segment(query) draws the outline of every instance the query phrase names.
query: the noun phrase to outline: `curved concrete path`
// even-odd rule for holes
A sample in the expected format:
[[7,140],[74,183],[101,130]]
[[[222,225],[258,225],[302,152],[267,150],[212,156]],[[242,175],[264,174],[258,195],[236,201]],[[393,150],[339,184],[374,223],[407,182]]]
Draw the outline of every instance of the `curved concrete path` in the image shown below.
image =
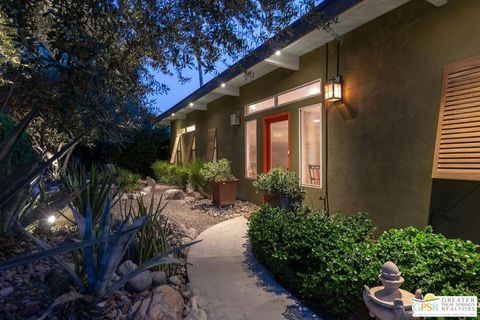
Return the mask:
[[252,255],[248,245],[247,228],[247,220],[243,217],[238,217],[218,224],[206,230],[198,236],[197,240],[202,239],[200,243],[196,244],[189,249],[188,260],[192,265],[188,266],[189,279],[194,289],[199,295],[199,305],[205,309],[212,320],[252,320],[305,319],[321,319],[302,305],[278,284],[266,270]]

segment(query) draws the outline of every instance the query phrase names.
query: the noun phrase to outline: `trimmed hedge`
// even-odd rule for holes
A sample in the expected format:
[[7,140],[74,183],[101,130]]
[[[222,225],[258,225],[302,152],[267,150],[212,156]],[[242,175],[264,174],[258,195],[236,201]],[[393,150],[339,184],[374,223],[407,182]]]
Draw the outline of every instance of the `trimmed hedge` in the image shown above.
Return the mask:
[[364,285],[379,286],[378,274],[383,263],[390,260],[398,265],[406,281],[402,288],[414,292],[418,288],[435,294],[480,295],[480,260],[479,247],[471,242],[457,239],[447,239],[442,235],[433,233],[431,227],[421,230],[411,227],[403,229],[393,229],[385,233],[376,241],[372,240],[373,223],[363,214],[344,216],[335,215],[330,217],[307,208],[298,208],[291,212],[265,206],[251,218],[249,225],[249,235],[253,250],[256,256],[281,283],[304,300],[314,309],[333,314],[337,316],[349,314],[356,310],[363,310],[362,291]]

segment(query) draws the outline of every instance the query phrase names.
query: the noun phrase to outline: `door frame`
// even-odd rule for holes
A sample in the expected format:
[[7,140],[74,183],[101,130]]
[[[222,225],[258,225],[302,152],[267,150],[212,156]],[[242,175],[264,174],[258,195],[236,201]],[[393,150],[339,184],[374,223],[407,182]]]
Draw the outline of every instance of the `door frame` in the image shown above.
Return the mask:
[[263,159],[262,168],[263,173],[267,173],[271,169],[270,166],[271,159],[270,148],[271,141],[270,136],[270,125],[276,122],[287,121],[288,133],[288,169],[286,170],[290,171],[291,167],[291,137],[290,133],[291,129],[290,120],[290,112],[287,111],[263,117],[263,138],[262,155]]

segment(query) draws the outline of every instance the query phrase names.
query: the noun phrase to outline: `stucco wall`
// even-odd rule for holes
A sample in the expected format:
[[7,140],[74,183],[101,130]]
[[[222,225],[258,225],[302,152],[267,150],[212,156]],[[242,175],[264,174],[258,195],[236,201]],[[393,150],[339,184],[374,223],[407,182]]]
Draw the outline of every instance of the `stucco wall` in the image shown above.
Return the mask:
[[[438,8],[423,0],[415,0],[345,35],[341,43],[340,56],[340,72],[344,80],[344,102],[356,112],[355,119],[345,120],[334,105],[328,108],[328,190],[331,210],[346,213],[365,211],[370,213],[379,231],[392,227],[402,227],[407,225],[424,226],[428,223],[431,198],[442,197],[442,191],[463,183],[448,182],[441,188],[434,188],[433,195],[431,173],[441,87],[444,65],[480,54],[480,0],[454,0]],[[207,130],[215,126],[218,131],[218,155],[232,160],[233,173],[240,178],[244,178],[244,105],[319,78],[325,81],[326,46],[300,57],[300,71],[279,69],[240,88],[240,97],[223,97],[209,104],[208,111],[191,112],[185,120],[172,122],[172,132],[181,127],[196,123],[198,155],[205,154]],[[317,97],[248,117],[258,119],[258,169],[262,168],[262,133],[261,120],[264,115],[285,111],[291,111],[291,153],[292,169],[298,172],[298,108],[320,102],[321,98]],[[255,194],[249,180],[240,179],[237,197],[260,202],[260,196]],[[306,203],[322,210],[322,203],[319,199],[325,189],[308,189]],[[329,43],[329,75],[336,68],[336,43]],[[229,115],[237,110],[242,114],[241,127],[232,127],[229,123]],[[444,221],[438,217],[429,221],[444,231]],[[469,213],[471,218],[480,230],[480,219]],[[465,237],[478,241],[478,235],[461,233]],[[477,209],[469,207],[469,212],[479,213]],[[463,213],[462,219],[470,217]]]

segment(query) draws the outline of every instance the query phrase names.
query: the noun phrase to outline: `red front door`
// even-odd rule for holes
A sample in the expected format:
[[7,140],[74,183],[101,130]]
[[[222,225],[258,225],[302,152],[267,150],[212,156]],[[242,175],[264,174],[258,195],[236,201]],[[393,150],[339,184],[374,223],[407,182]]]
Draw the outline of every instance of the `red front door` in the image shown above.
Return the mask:
[[290,112],[284,112],[276,115],[268,116],[263,119],[263,172],[267,172],[272,168],[278,167],[284,170],[290,170]]

